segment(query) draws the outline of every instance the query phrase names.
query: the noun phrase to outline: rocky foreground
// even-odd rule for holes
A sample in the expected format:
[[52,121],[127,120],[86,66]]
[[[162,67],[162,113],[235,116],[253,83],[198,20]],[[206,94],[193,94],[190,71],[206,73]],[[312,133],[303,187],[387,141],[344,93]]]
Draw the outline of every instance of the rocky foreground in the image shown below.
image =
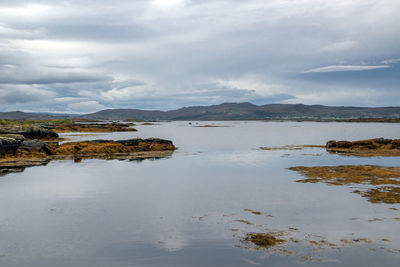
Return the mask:
[[374,139],[363,140],[357,141],[338,141],[332,140],[327,142],[326,146],[326,150],[329,152],[352,155],[357,156],[368,156],[366,157],[375,156],[400,156],[400,139],[394,139],[376,138]]

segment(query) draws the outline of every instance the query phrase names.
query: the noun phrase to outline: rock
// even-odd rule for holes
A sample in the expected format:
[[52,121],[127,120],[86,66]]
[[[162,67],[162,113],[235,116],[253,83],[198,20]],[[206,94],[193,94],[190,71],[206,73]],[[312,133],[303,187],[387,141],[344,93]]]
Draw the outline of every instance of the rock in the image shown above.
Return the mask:
[[331,140],[326,143],[326,148],[332,148],[337,146],[336,140]]
[[339,153],[356,154],[360,156],[400,156],[400,139],[396,139],[374,138],[376,139],[371,139],[355,141],[352,142],[348,141],[337,141],[331,140],[326,143],[326,147],[327,151],[332,152]]
[[47,144],[44,142],[40,140],[26,140],[24,141],[23,141],[19,148],[28,152],[46,152],[46,150]]
[[22,135],[26,138],[31,139],[48,139],[59,138],[58,134],[48,129],[39,126],[35,126],[15,125],[17,126],[4,127],[0,128],[0,134],[15,134]]
[[22,133],[26,138],[34,139],[49,138],[57,138],[59,137],[58,134],[50,130],[37,126],[33,126],[26,129],[26,131]]
[[396,141],[396,140],[381,138],[377,138],[373,140],[376,141],[374,142],[381,144],[386,144],[384,145],[391,143],[392,141]]
[[2,134],[4,135],[0,135],[0,155],[3,155],[15,153],[16,150],[18,149],[25,139],[24,136],[15,134]]
[[336,147],[341,148],[349,148],[351,146],[351,142],[347,141],[340,141],[336,142]]

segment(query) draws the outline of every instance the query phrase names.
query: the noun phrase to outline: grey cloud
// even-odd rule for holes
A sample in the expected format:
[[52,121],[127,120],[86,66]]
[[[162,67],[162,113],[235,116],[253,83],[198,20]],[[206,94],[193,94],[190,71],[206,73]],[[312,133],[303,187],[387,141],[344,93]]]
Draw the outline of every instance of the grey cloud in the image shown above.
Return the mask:
[[51,69],[37,69],[33,70],[28,68],[18,68],[17,66],[16,71],[14,67],[10,72],[6,73],[0,73],[0,84],[41,84],[64,83],[69,83],[90,82],[101,81],[110,79],[109,77],[91,73],[80,73],[76,71],[72,72],[65,72],[55,71]]
[[20,86],[22,87],[14,86],[2,86],[0,89],[0,102],[4,105],[11,105],[29,103],[46,102],[51,100],[54,95],[53,92],[42,89],[29,87],[30,86]]
[[[377,97],[360,93],[359,99],[350,101],[344,92],[350,90],[356,93],[366,90],[381,91],[380,104],[393,103],[399,81],[400,35],[397,24],[400,7],[400,2],[395,0],[371,1],[354,0],[350,2],[343,0],[327,2],[323,0],[305,1],[256,0],[252,1],[221,0],[187,1],[174,7],[158,7],[149,1],[116,0],[112,2],[104,0],[45,1],[35,0],[12,0],[0,2],[0,10],[7,10],[0,18],[0,84],[12,84],[20,86],[36,85],[58,98],[69,97],[72,102],[48,103],[44,101],[31,102],[27,96],[21,92],[10,98],[7,103],[16,102],[19,94],[21,98],[17,107],[23,109],[71,110],[75,108],[116,107],[176,108],[182,105],[248,101],[259,103],[302,101],[307,104],[339,104],[343,101],[349,104],[367,103],[376,104],[372,99]],[[222,86],[216,82],[221,80],[231,84],[240,80],[240,85]],[[5,110],[15,107],[4,104],[1,108]]]
[[118,42],[141,41],[148,40],[157,35],[152,28],[137,24],[107,25],[99,24],[93,21],[94,24],[84,25],[75,24],[71,25],[67,24],[53,24],[46,27],[48,37],[54,39],[79,40],[112,42],[113,43]]

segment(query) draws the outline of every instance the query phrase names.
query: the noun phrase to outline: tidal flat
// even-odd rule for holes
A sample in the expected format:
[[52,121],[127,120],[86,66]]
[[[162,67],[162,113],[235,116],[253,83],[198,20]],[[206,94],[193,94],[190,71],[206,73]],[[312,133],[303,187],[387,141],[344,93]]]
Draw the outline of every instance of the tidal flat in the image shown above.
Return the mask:
[[[361,140],[381,137],[399,139],[400,123],[272,122],[228,121],[223,122],[199,122],[200,125],[213,125],[230,127],[194,127],[187,122],[158,122],[150,127],[142,124],[135,125],[136,132],[106,132],[93,135],[74,135],[70,133],[60,133],[61,139],[69,134],[70,142],[79,142],[99,139],[116,140],[159,138],[172,141],[178,149],[166,158],[137,160],[111,160],[91,159],[75,162],[71,160],[54,160],[43,166],[29,167],[0,176],[0,266],[180,266],[325,266],[398,266],[400,259],[400,203],[387,201],[374,201],[374,197],[389,192],[389,187],[398,188],[399,157],[361,157],[349,154],[331,153],[324,148],[328,140]],[[351,181],[345,179],[346,173],[351,175]],[[384,191],[370,193],[379,188]]]

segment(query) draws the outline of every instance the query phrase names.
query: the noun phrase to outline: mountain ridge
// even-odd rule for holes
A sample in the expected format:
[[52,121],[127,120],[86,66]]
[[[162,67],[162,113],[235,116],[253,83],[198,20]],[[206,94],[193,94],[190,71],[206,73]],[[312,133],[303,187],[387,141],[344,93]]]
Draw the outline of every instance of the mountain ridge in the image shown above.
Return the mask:
[[154,110],[128,109],[107,109],[92,113],[81,115],[80,116],[64,114],[60,116],[40,113],[27,113],[19,111],[9,112],[0,112],[0,119],[15,119],[19,120],[28,119],[59,119],[69,117],[75,117],[104,120],[124,120],[128,119],[145,120],[299,120],[320,120],[355,119],[380,118],[393,119],[400,119],[400,107],[372,107],[338,106],[311,105],[299,104],[274,104],[256,105],[249,102],[244,102],[240,103],[223,103],[218,105],[202,106],[190,106],[168,111]]
[[168,111],[152,110],[126,109],[110,109],[84,115],[83,117],[93,119],[118,119],[161,120],[251,120],[274,119],[308,119],[312,120],[329,119],[372,118],[400,118],[400,107],[365,107],[343,106],[308,105],[300,104],[273,104],[257,105],[247,102],[242,103],[223,103],[218,105],[204,106],[190,106]]

